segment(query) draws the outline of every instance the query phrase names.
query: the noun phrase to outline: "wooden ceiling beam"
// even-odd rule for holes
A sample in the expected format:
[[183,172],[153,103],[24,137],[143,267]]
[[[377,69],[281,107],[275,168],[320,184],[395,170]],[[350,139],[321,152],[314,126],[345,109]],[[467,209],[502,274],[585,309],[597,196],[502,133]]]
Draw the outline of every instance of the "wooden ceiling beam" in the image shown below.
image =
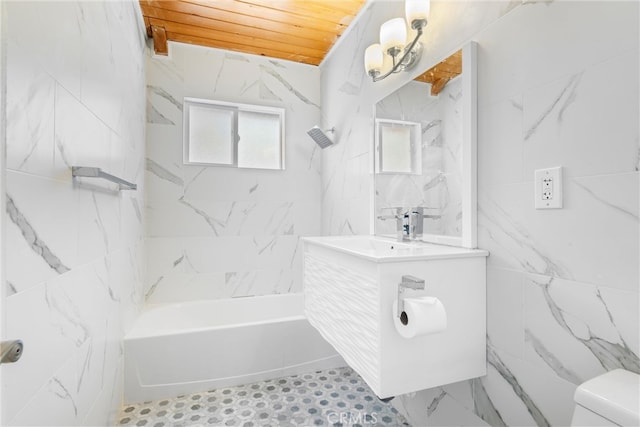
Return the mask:
[[422,74],[415,79],[414,80],[430,83],[439,79],[443,77],[450,79],[457,77],[461,73],[456,73],[444,72],[438,71],[440,72],[430,73],[432,72]]
[[[202,39],[208,39],[214,42],[232,43],[236,45],[252,46],[261,49],[265,49],[286,52],[291,50],[291,45],[286,42],[277,42],[272,39],[253,37],[244,35],[221,32],[212,33],[203,28],[166,21],[162,21],[150,18],[152,28],[156,25],[163,25],[167,32],[174,34],[181,34],[187,36],[193,36]],[[297,46],[294,50],[302,56],[317,58],[321,58],[325,55],[323,50]],[[265,33],[264,36],[269,36]]]
[[431,88],[431,95],[433,96],[437,96],[442,90],[443,89],[450,79],[448,78],[441,78],[432,83]]
[[166,56],[168,55],[168,51],[167,36],[165,28],[161,26],[157,26],[152,23],[151,28],[155,55],[161,55]]
[[145,25],[146,33],[147,33],[147,37],[151,38],[153,36],[151,28],[151,25],[147,16],[143,16],[144,21]]

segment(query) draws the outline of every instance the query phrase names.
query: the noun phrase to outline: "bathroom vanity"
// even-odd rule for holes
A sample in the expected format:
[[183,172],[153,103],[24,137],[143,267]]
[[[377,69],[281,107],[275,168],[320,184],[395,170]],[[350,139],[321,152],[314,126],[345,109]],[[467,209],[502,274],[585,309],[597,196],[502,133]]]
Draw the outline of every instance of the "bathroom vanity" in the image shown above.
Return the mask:
[[[387,239],[368,236],[330,236],[304,239],[304,267],[305,313],[309,321],[367,383],[381,399],[486,375],[486,362],[486,251],[426,243],[400,243]],[[424,290],[404,290],[405,298],[436,297],[446,311],[446,329],[405,339],[397,329],[398,321],[394,308],[397,304],[398,286],[406,274],[424,280]]]
[[304,239],[304,276],[305,312],[309,321],[381,398],[385,398],[486,375],[486,251],[475,249],[477,240],[476,153],[477,80],[476,76],[477,50],[474,43],[469,43],[460,50],[425,72],[424,76],[439,66],[456,71],[450,81],[436,91],[419,77],[379,101],[374,108],[375,129],[371,149],[374,159],[372,228],[376,236],[336,236]]

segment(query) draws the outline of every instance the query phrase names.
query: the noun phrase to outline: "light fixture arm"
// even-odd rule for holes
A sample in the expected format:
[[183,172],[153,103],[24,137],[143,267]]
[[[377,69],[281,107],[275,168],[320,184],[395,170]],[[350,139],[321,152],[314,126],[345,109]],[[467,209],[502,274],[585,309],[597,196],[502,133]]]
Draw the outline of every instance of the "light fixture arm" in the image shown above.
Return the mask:
[[[373,82],[381,81],[390,75],[409,68],[419,59],[419,53],[415,50],[414,50],[419,43],[419,39],[423,33],[423,28],[426,24],[426,20],[415,20],[412,24],[412,28],[416,30],[417,34],[411,44],[404,49],[404,53],[400,60],[396,62],[396,56],[393,56],[393,66],[391,70],[381,76],[378,72],[371,72],[369,73],[372,78]],[[400,67],[404,67],[401,70]],[[413,56],[413,58],[409,57]]]

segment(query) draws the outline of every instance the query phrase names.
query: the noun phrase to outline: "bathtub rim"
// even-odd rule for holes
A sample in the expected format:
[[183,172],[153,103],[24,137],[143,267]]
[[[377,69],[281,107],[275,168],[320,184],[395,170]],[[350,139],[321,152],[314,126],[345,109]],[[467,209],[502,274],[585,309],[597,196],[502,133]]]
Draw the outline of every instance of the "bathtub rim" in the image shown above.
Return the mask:
[[[164,336],[171,336],[223,329],[231,329],[251,326],[269,323],[279,323],[298,320],[306,320],[307,318],[304,312],[304,293],[298,291],[297,293],[277,294],[253,296],[247,296],[204,300],[184,301],[172,303],[162,303],[146,304],[134,322],[130,330],[125,333],[124,337],[124,341]],[[234,302],[249,299],[262,299],[269,300],[279,298],[298,299],[302,303],[300,307],[300,314],[286,316],[272,317],[265,319],[238,322],[215,325],[209,325],[190,327],[161,328],[154,330],[151,328],[139,328],[143,331],[137,331],[137,325],[142,317],[155,310],[169,308],[178,308],[195,304],[199,305],[214,304],[220,304],[224,301],[234,300]]]

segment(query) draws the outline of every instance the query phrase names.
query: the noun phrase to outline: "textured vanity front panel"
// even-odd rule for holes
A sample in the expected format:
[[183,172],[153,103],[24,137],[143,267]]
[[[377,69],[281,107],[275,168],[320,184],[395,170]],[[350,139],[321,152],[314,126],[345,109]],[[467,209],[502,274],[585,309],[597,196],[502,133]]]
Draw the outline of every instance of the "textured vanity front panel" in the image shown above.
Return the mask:
[[338,352],[353,369],[375,390],[379,390],[379,366],[380,342],[378,304],[379,299],[376,275],[377,267],[371,262],[371,274],[366,274],[361,271],[357,272],[324,257],[307,252],[304,259],[305,267],[304,279],[305,299],[305,313],[309,321]]

